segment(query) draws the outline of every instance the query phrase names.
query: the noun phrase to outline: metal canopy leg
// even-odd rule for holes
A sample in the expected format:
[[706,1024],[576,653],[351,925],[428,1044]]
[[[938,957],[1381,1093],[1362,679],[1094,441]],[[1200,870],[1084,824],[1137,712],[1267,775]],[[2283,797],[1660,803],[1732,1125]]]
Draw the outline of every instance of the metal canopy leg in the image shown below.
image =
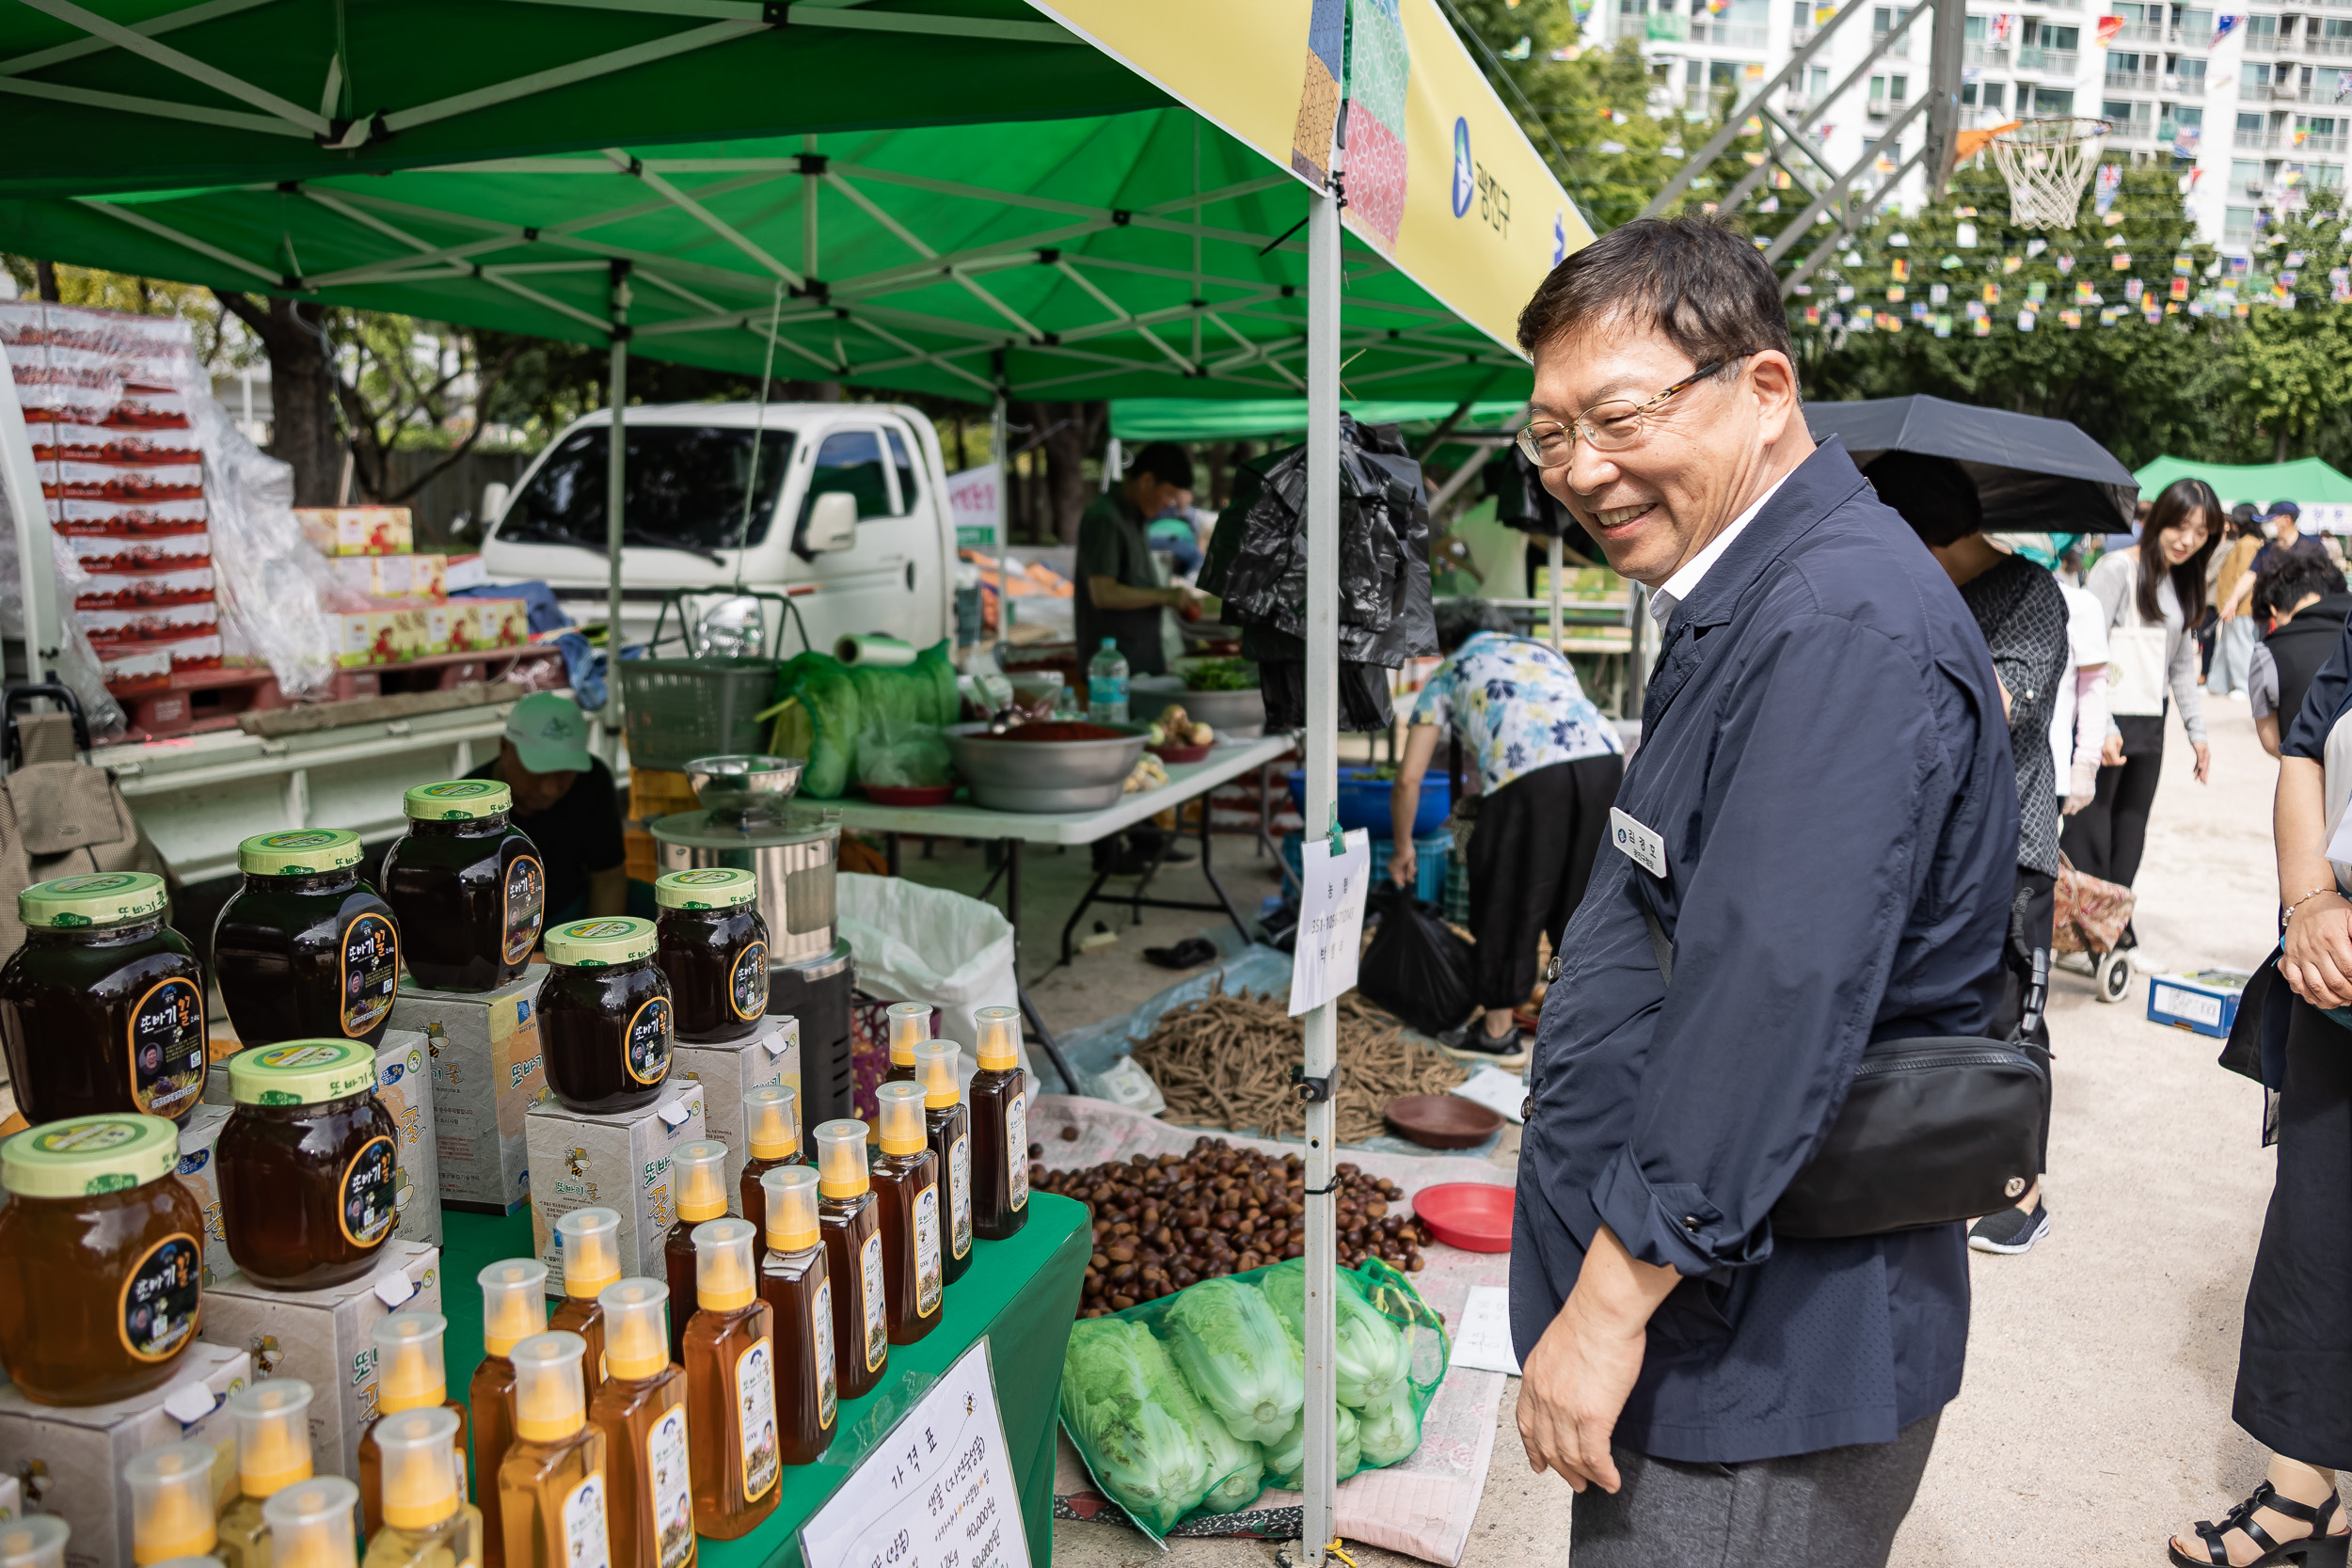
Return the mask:
[[1068,1063],[1027,990],[1021,974],[1021,870],[1022,842],[1016,839],[999,840],[1004,849],[1003,872],[1006,890],[1006,913],[1013,930],[1015,980],[1019,1005],[1036,1041],[1043,1050],[1061,1079],[1065,1093],[1080,1093],[1080,1081]]

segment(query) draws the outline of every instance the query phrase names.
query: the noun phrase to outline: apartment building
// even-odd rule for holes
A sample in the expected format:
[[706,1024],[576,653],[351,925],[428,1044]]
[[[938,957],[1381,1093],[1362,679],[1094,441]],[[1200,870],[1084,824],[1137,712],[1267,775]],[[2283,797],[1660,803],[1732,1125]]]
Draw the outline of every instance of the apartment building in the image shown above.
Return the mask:
[[[2194,177],[2187,199],[2202,237],[2242,254],[2264,216],[2303,199],[2311,191],[2343,186],[2352,123],[2352,0],[2291,0],[2256,11],[2242,0],[1967,0],[1963,124],[1991,127],[2018,118],[2069,115],[2107,119],[2111,126],[2104,160],[2163,166]],[[1587,24],[1588,44],[1635,37],[1654,70],[1657,105],[1700,115],[1725,91],[1748,99],[1814,36],[1817,21],[1839,8],[1820,0],[1733,0],[1712,11],[1705,0],[1598,0]],[[1927,87],[1931,16],[1921,15],[1891,50],[1823,109],[1811,129],[1825,161],[1850,166]],[[1869,12],[1841,25],[1827,48],[1777,97],[1780,108],[1803,112],[1828,98],[1903,14],[1904,5],[1844,0]],[[1923,116],[1874,162],[1864,187],[1905,205],[1920,198],[1920,181],[1883,188],[1925,134]]]

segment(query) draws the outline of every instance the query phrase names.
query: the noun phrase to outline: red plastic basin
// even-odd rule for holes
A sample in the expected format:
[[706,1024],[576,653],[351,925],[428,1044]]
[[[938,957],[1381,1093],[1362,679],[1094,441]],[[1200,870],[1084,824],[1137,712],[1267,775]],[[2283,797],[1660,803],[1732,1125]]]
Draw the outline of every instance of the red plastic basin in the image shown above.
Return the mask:
[[1508,1252],[1511,1243],[1515,1188],[1509,1184],[1455,1182],[1430,1186],[1411,1195],[1414,1212],[1442,1243],[1468,1250],[1486,1252]]

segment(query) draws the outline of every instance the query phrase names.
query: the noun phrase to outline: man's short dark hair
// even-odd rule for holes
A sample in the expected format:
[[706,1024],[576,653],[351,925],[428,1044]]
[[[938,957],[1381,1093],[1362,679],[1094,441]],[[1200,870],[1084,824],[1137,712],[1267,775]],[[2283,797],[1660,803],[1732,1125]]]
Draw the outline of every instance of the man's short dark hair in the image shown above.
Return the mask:
[[1518,343],[1532,356],[1568,333],[1599,324],[1621,324],[1658,331],[1699,367],[1771,349],[1794,356],[1778,279],[1752,241],[1720,223],[1698,217],[1634,220],[1611,231],[1555,265],[1518,316]]
[[1974,482],[1961,465],[1947,458],[1903,451],[1889,451],[1873,460],[1864,470],[1882,501],[1900,515],[1924,543],[1943,548],[1982,530],[1983,522],[1980,499]]
[[1190,458],[1183,447],[1173,442],[1160,441],[1146,445],[1134,457],[1128,467],[1127,475],[1149,474],[1161,483],[1187,490],[1193,489],[1193,469]]
[[1450,655],[1481,631],[1513,632],[1516,628],[1508,611],[1490,601],[1475,598],[1438,599],[1434,608],[1436,637],[1440,653]]
[[2287,555],[2257,576],[2251,597],[2251,608],[2257,615],[2273,615],[2290,611],[2312,594],[2327,595],[2346,593],[2345,578],[2327,557],[2299,554]]

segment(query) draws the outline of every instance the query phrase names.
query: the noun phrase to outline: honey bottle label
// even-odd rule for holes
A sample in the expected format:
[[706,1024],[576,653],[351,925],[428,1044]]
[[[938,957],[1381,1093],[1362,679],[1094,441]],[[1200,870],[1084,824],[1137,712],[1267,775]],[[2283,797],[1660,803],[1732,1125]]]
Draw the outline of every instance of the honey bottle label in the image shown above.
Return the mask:
[[967,1133],[953,1139],[948,1150],[947,1180],[950,1216],[949,1232],[950,1255],[961,1259],[969,1253],[973,1240],[973,1231],[970,1163],[970,1141]]
[[132,1010],[127,1027],[132,1097],[138,1111],[171,1120],[191,1108],[202,1092],[208,1058],[202,991],[187,978],[174,977],[159,982],[145,993]]
[[658,1085],[667,1078],[674,1038],[674,1021],[670,1000],[657,996],[644,1001],[631,1017],[625,1032],[625,1063],[629,1075],[640,1084]]
[[1025,1092],[1018,1092],[1008,1098],[1006,1113],[1006,1153],[1010,1209],[1017,1211],[1025,1208],[1029,1196],[1027,1139],[1025,1111]]
[[653,1423],[646,1435],[646,1479],[652,1513],[658,1568],[680,1568],[693,1559],[695,1539],[692,1526],[687,1415],[682,1404],[665,1412]]
[[395,1147],[390,1137],[372,1137],[354,1156],[343,1174],[339,1194],[339,1223],[347,1240],[357,1246],[372,1246],[382,1241],[397,1218],[397,1169]]
[[200,1291],[201,1248],[195,1237],[176,1232],[152,1244],[126,1275],[119,1301],[119,1333],[124,1349],[137,1360],[151,1364],[166,1361],[182,1351],[197,1329]]
[[811,1303],[811,1340],[814,1350],[818,1386],[818,1425],[821,1430],[834,1425],[837,1407],[837,1388],[831,1297],[832,1281],[828,1278],[818,1283]]
[[565,1568],[611,1568],[605,1477],[599,1470],[586,1477],[565,1496],[559,1514],[563,1536]]
[[502,958],[508,966],[525,963],[539,939],[544,911],[545,878],[542,864],[534,856],[519,855],[508,867],[504,882]]
[[866,1370],[876,1370],[883,1364],[887,1350],[883,1260],[883,1250],[880,1231],[876,1230],[866,1238],[861,1256],[861,1275],[866,1338],[865,1354]]
[[340,945],[341,1024],[346,1037],[361,1038],[380,1022],[392,1007],[399,971],[398,937],[391,922],[371,911],[355,917],[344,928]]
[[777,1483],[781,1467],[779,1440],[775,1412],[773,1351],[771,1339],[763,1336],[739,1354],[735,1367],[735,1387],[744,1498],[748,1503],[759,1500]]
[[919,1189],[914,1204],[914,1231],[916,1276],[915,1305],[917,1316],[928,1317],[938,1309],[943,1288],[938,1189],[935,1182]]
[[729,969],[729,1001],[738,1017],[746,1022],[765,1015],[769,991],[767,944],[761,941],[749,943],[737,955]]

